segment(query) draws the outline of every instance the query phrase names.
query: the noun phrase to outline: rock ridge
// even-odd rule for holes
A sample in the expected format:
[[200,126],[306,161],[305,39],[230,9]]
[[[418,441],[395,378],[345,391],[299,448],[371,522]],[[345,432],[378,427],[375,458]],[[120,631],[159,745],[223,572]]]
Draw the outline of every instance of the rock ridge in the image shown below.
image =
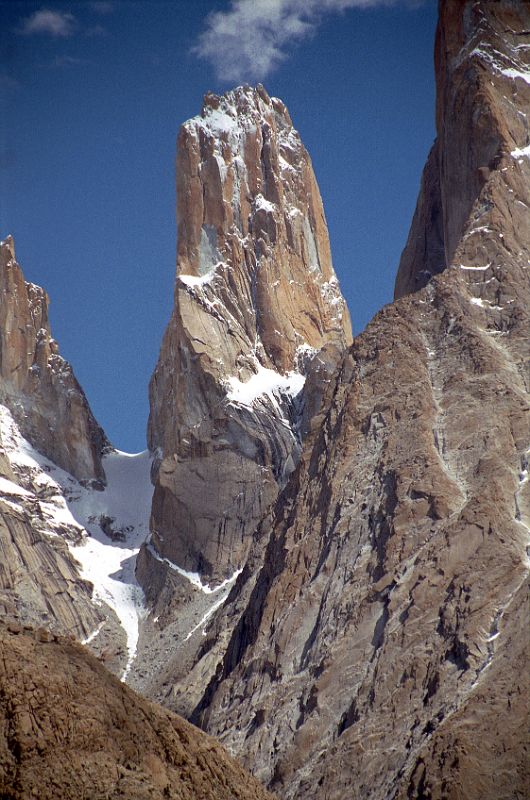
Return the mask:
[[179,800],[273,800],[271,796],[213,740],[183,720],[137,695],[111,675],[86,649],[67,639],[55,636],[44,629],[32,630],[18,623],[0,623],[0,680],[3,688],[0,697],[0,795],[7,800],[21,800],[37,796],[42,800],[76,800],[81,797],[91,800],[122,796],[135,800],[170,798]]
[[48,313],[49,298],[42,288],[26,281],[16,259],[13,237],[9,236],[0,245],[0,402],[9,408],[24,435],[32,445],[59,466],[80,480],[104,483],[105,476],[101,461],[102,453],[109,443],[93,416],[83,392],[77,381],[69,364],[60,356],[58,345],[51,335]]

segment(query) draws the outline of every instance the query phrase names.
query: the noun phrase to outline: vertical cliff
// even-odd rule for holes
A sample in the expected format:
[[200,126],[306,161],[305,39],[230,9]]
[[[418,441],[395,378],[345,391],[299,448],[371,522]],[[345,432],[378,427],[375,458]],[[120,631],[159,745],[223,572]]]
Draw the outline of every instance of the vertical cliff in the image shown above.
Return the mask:
[[[211,679],[191,717],[219,738],[282,797],[393,800],[412,797],[522,800],[528,793],[526,724],[529,708],[527,621],[530,517],[528,470],[530,195],[530,9],[525,2],[442,2],[436,48],[438,138],[426,167],[416,213],[396,283],[397,302],[381,311],[343,357],[314,419],[298,465],[278,500],[273,514],[261,524],[248,560],[258,571],[244,570],[202,647],[191,675],[177,682],[167,700],[182,708],[207,662]],[[216,637],[227,624],[233,633],[222,650]]]
[[178,212],[178,247],[174,310],[165,335],[150,389],[149,447],[159,455],[152,514],[152,543],[144,550],[139,575],[145,586],[171,562],[218,584],[242,567],[255,528],[293,469],[299,456],[304,400],[303,388],[309,363],[324,345],[341,349],[351,341],[349,317],[333,270],[323,207],[310,160],[283,104],[259,88],[238,87],[222,97],[207,94],[201,115],[185,123],[179,132],[177,164]]

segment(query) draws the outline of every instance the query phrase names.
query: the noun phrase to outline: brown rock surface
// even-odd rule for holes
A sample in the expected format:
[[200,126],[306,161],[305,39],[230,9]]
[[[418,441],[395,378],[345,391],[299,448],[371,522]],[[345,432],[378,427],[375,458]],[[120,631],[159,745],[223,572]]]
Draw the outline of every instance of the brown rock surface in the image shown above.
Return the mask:
[[31,631],[14,624],[0,624],[0,796],[6,800],[80,800],[101,800],[112,797],[124,797],[136,800],[167,798],[178,800],[264,800],[273,798],[214,741],[185,721],[138,696],[106,671],[100,663],[81,646],[43,630]]
[[206,95],[201,116],[184,123],[179,134],[177,164],[179,230],[175,303],[150,388],[149,446],[159,454],[152,518],[152,543],[140,556],[138,574],[143,587],[160,584],[170,561],[218,584],[243,566],[253,531],[294,467],[300,451],[303,376],[314,353],[327,343],[342,348],[352,340],[348,314],[333,270],[322,203],[310,161],[283,103],[258,88],[238,87],[224,96]]
[[[297,468],[279,498],[274,513],[261,524],[246,566],[201,648],[192,672],[176,681],[167,701],[189,713],[187,701],[205,676],[214,675],[192,715],[250,767],[258,777],[285,798],[396,800],[409,797],[479,800],[524,800],[529,790],[526,724],[529,710],[527,598],[530,515],[528,461],[530,198],[530,149],[525,119],[530,107],[530,9],[527,3],[443,2],[437,39],[438,139],[426,169],[411,236],[402,261],[396,289],[401,299],[378,314],[343,358],[314,419]],[[403,296],[427,281],[424,270],[442,272],[415,294]],[[222,629],[232,631],[228,643],[219,644]]]
[[13,237],[8,237],[0,245],[0,402],[9,408],[25,437],[39,451],[80,480],[87,481],[104,481],[105,477],[101,462],[101,453],[107,441],[90,410],[84,394],[75,377],[70,366],[59,354],[57,342],[51,337],[48,315],[48,297],[43,289],[25,281],[20,267],[16,261]]

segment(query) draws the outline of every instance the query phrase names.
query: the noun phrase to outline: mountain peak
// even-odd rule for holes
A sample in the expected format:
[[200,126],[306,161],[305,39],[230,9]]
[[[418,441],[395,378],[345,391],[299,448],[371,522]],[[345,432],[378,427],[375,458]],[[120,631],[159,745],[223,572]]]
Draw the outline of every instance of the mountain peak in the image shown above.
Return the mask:
[[[256,525],[294,468],[300,451],[303,390],[308,363],[327,344],[343,350],[351,341],[350,318],[333,268],[324,210],[311,162],[284,104],[259,87],[239,86],[222,95],[207,94],[201,114],[187,121],[180,129],[177,157],[178,238],[175,306],[151,385],[150,447],[162,454],[153,507],[153,542],[144,555],[159,572],[163,568],[152,552],[186,569],[200,572],[209,580],[226,580],[241,567]],[[222,472],[220,493],[207,499],[201,485],[217,485]],[[178,526],[171,509],[180,507]]]

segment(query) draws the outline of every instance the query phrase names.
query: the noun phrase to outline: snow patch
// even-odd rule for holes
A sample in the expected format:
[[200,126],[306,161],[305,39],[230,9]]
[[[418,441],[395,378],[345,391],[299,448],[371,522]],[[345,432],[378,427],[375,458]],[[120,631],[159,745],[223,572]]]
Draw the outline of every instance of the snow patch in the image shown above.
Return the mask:
[[181,282],[191,287],[203,286],[211,282],[212,279],[215,275],[217,268],[224,262],[218,262],[211,270],[200,276],[196,276],[189,274],[179,274],[177,277]]
[[229,402],[250,406],[258,399],[264,395],[271,395],[276,392],[284,392],[294,397],[302,391],[306,377],[296,372],[290,372],[284,375],[260,365],[257,372],[246,383],[233,376],[227,379],[227,398]]
[[191,583],[197,589],[206,594],[213,594],[220,591],[235,581],[241,570],[240,570],[217,586],[213,587],[203,583],[199,574],[187,571],[182,568],[167,558],[160,555],[150,540],[147,545],[147,549],[152,556],[158,561],[168,566]]
[[[206,623],[219,607],[220,607],[224,604],[227,595],[226,594],[215,602],[208,610],[203,616],[199,623],[192,628],[185,638],[184,642],[188,641],[194,633]],[[206,634],[205,630],[202,631],[204,636]]]
[[517,70],[513,68],[501,69],[502,74],[510,78],[515,79],[520,78],[528,84],[530,84],[530,71]]
[[262,194],[257,194],[254,200],[255,210],[263,210],[269,213],[273,213],[276,209],[276,205],[264,198]]
[[472,304],[488,310],[501,310],[504,308],[501,306],[495,305],[486,300],[480,298],[476,298],[474,297],[469,299]]
[[530,158],[530,145],[528,145],[523,148],[517,148],[511,152],[512,156],[517,159],[525,158]]
[[[20,474],[20,480],[28,486],[46,487],[46,500],[25,488],[17,487],[19,496],[30,495],[38,504],[49,535],[63,535],[66,528],[74,531],[78,538],[77,543],[65,539],[72,554],[81,566],[80,575],[94,585],[93,595],[96,601],[105,602],[116,614],[127,636],[128,659],[122,678],[126,678],[136,654],[139,630],[138,622],[145,612],[143,592],[136,581],[134,573],[137,553],[147,537],[153,487],[150,480],[151,455],[146,451],[135,455],[113,450],[104,456],[103,465],[108,482],[103,491],[83,486],[74,478],[37,452],[21,435],[9,410],[0,404],[0,436],[13,470]],[[104,519],[117,538],[111,539],[103,531],[101,525]]]
[[31,496],[31,493],[22,487],[3,477],[0,477],[0,496],[6,495],[9,496]]

